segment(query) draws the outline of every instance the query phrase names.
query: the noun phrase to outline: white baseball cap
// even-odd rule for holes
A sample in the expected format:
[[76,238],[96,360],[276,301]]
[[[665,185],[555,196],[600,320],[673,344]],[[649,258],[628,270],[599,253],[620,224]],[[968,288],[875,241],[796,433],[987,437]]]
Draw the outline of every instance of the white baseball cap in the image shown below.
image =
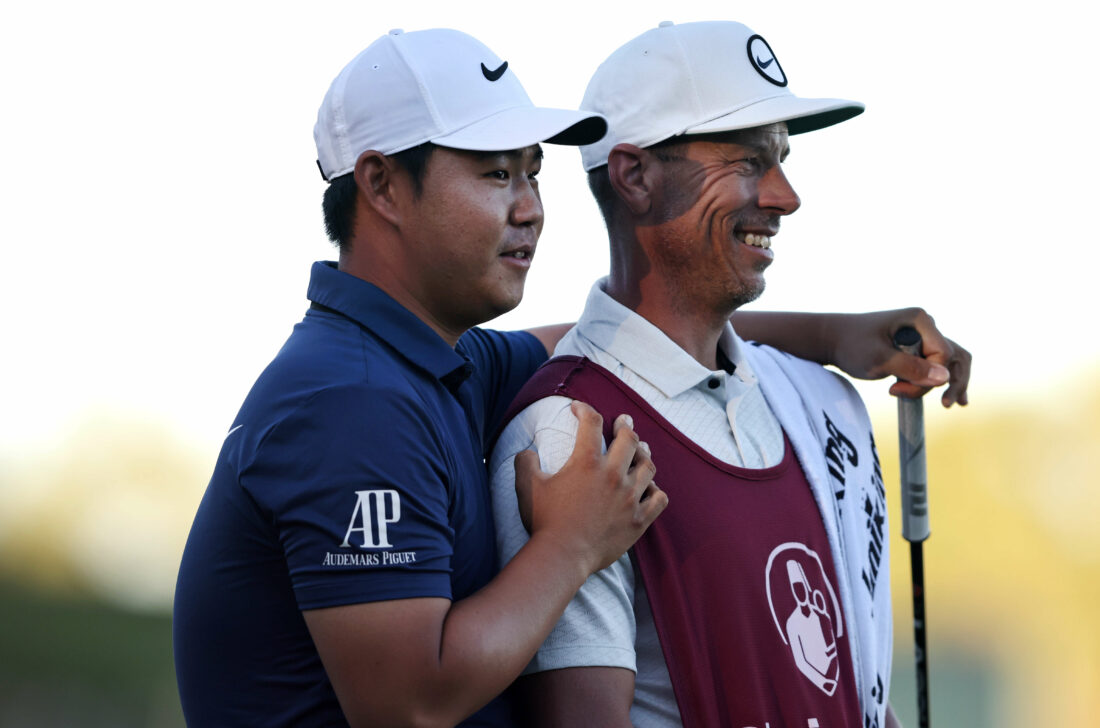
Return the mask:
[[606,132],[607,123],[598,113],[535,107],[509,66],[484,45],[465,33],[448,29],[433,29],[406,33],[394,29],[367,47],[342,70],[330,87],[320,107],[314,133],[322,176],[328,181],[353,170],[359,155],[370,149],[388,155],[428,142],[451,148],[478,151],[502,151],[518,149],[542,142],[577,145],[595,142]]
[[676,24],[666,21],[620,47],[598,67],[587,88],[580,109],[603,114],[610,125],[605,137],[580,149],[585,171],[606,164],[609,151],[620,142],[645,148],[676,135],[730,131],[786,121],[790,135],[811,131],[850,119],[863,111],[864,104],[841,99],[801,98],[790,92],[786,75],[768,43],[751,29],[737,22],[717,21]]

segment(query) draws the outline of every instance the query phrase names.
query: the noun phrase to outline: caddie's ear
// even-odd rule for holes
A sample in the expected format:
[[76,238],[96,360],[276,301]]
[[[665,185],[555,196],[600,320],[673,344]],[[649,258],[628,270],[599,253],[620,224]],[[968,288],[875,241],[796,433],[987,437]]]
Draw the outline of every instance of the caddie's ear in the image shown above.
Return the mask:
[[608,157],[608,172],[611,185],[622,202],[634,215],[641,216],[649,212],[653,205],[652,194],[655,189],[653,175],[652,155],[647,151],[632,144],[620,143],[612,148]]
[[397,225],[401,218],[400,200],[404,187],[408,186],[409,181],[401,179],[401,174],[405,171],[389,157],[373,150],[369,150],[362,153],[357,160],[354,170],[354,177],[357,185],[359,200],[375,213],[392,224]]

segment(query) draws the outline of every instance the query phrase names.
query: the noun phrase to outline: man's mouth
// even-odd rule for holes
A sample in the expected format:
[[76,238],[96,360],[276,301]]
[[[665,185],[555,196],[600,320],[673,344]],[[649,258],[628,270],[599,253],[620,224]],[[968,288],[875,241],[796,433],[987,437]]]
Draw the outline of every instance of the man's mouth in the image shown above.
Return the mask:
[[738,233],[736,236],[739,241],[751,246],[769,250],[771,246],[771,236],[755,233]]
[[500,253],[500,257],[512,260],[525,265],[529,265],[533,259],[535,251],[535,244],[520,244],[515,247],[506,250]]

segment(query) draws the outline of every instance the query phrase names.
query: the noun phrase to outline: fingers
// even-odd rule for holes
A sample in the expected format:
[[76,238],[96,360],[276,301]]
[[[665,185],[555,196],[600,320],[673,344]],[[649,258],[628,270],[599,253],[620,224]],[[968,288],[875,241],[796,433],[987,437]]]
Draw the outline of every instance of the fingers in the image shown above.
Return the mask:
[[617,417],[613,425],[613,438],[608,447],[607,456],[610,463],[617,468],[620,474],[625,474],[638,455],[639,436],[633,429],[633,419],[628,415],[622,414]]
[[602,450],[603,440],[602,428],[603,418],[596,410],[586,403],[574,400],[571,404],[571,410],[578,421],[577,439],[571,458],[580,458],[591,459],[599,456]]
[[642,495],[639,505],[640,516],[643,529],[647,529],[665,509],[669,502],[668,495],[658,487],[652,480],[646,487]]
[[631,478],[631,484],[636,499],[640,500],[645,498],[645,491],[653,482],[656,472],[656,467],[651,458],[651,452],[647,443],[643,441],[638,441],[633,461],[628,472]]
[[945,367],[949,359],[951,344],[938,329],[933,318],[927,312],[920,308],[908,309],[911,320],[910,325],[917,330],[921,337],[921,354],[927,360]]
[[972,355],[967,350],[955,343],[948,340],[953,348],[953,353],[948,365],[950,372],[950,383],[941,400],[944,407],[949,407],[955,403],[965,407],[968,403],[967,391],[971,370]]
[[635,502],[645,501],[650,490],[659,495],[656,502],[645,506],[642,513],[646,518],[646,524],[650,523],[649,516],[655,518],[667,503],[667,496],[655,486],[653,480],[656,473],[656,467],[652,460],[651,450],[647,443],[641,440],[633,428],[633,419],[628,414],[620,414],[613,423],[613,439],[607,451],[607,461],[613,472],[618,473],[619,483],[625,483],[630,489]]
[[887,366],[891,374],[918,388],[930,388],[947,383],[950,377],[949,370],[942,364],[910,354],[895,350]]
[[898,380],[889,388],[889,394],[896,397],[911,399],[919,399],[932,388],[919,386],[903,380]]
[[916,398],[924,395],[930,388],[947,383],[947,387],[940,400],[945,408],[957,403],[964,406],[968,403],[967,390],[970,376],[972,356],[968,351],[943,335],[937,327],[933,318],[922,308],[903,309],[901,326],[911,325],[921,334],[923,359],[898,352],[883,368],[900,379],[890,389],[890,394],[901,397]]

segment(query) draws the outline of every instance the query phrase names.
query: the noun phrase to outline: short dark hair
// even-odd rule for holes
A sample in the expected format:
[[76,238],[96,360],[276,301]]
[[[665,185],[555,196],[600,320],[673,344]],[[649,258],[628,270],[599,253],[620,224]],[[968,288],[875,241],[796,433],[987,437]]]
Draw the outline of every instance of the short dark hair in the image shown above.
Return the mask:
[[[610,228],[612,223],[611,216],[614,210],[614,203],[617,196],[611,183],[607,163],[592,169],[588,173],[588,185],[604,219],[606,225]],[[683,152],[681,148],[684,144],[704,138],[705,134],[690,137],[686,135],[676,135],[644,148],[653,153],[656,158],[663,162],[678,161],[684,159]]]
[[[324,194],[322,208],[326,232],[331,241],[338,246],[342,253],[350,247],[354,224],[357,187],[352,171],[331,180]],[[422,190],[423,176],[429,159],[436,145],[428,142],[388,156],[409,174],[414,188],[414,194],[419,196]]]
[[357,187],[352,171],[331,180],[324,193],[322,207],[326,232],[331,241],[338,246],[341,252],[345,251],[350,244],[354,222]]
[[616,194],[611,184],[607,163],[588,171],[587,179],[588,186],[597,204],[606,225],[610,231],[612,223],[611,217],[613,209],[613,204]]

